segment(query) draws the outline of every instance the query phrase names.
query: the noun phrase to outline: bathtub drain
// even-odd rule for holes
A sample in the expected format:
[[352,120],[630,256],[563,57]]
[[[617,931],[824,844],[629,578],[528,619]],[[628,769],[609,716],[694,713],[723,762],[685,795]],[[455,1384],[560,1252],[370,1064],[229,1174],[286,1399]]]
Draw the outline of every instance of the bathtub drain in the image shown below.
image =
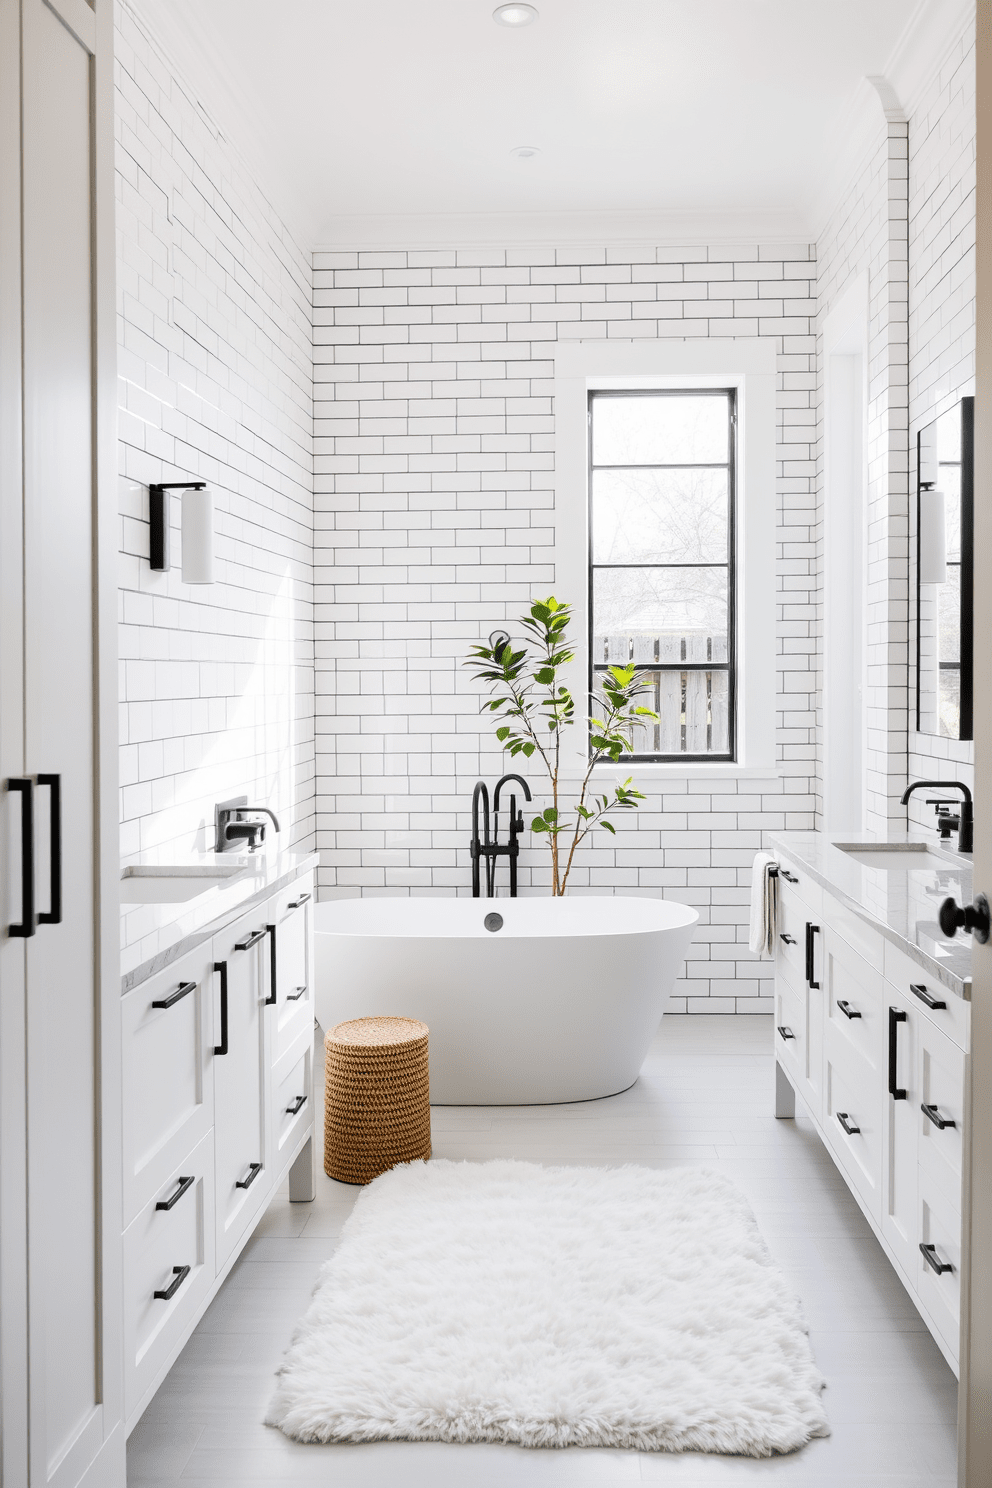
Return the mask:
[[484,925],[487,930],[491,932],[499,931],[503,925],[503,917],[497,913],[493,912],[486,915],[484,921]]

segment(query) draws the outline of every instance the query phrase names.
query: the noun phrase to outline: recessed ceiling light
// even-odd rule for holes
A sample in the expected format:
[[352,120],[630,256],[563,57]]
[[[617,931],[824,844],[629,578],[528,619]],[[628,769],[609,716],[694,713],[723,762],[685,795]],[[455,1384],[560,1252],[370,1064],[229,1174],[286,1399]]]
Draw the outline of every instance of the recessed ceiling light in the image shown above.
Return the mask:
[[531,4],[515,2],[499,5],[493,13],[493,19],[497,24],[508,27],[520,27],[528,25],[537,20],[539,15],[537,9]]
[[529,145],[522,145],[512,149],[510,153],[514,157],[520,159],[531,159],[540,154],[540,148]]

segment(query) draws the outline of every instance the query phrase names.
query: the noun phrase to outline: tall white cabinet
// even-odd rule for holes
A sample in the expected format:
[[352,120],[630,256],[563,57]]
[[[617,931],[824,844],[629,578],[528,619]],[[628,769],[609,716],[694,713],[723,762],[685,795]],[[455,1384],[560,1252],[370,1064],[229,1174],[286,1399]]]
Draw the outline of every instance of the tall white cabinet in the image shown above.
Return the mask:
[[0,0],[0,778],[0,873],[3,925],[0,941],[0,1387],[2,1391],[2,1482],[26,1488],[124,1483],[120,1323],[120,1079],[116,808],[115,543],[116,476],[113,171],[112,0]]

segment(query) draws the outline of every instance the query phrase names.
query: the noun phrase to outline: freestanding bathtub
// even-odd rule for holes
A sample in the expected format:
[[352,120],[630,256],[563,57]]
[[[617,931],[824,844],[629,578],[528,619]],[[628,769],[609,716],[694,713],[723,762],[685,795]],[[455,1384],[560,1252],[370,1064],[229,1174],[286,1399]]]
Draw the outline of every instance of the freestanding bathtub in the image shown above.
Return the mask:
[[623,1091],[635,1081],[684,961],[698,916],[695,910],[674,902],[645,898],[592,896],[556,899],[372,898],[325,901],[315,907],[315,1008],[324,1031],[343,1020],[372,1015],[400,1015],[424,1021],[429,1028],[431,1102],[435,1104],[467,1105],[559,1103],[597,1098]]

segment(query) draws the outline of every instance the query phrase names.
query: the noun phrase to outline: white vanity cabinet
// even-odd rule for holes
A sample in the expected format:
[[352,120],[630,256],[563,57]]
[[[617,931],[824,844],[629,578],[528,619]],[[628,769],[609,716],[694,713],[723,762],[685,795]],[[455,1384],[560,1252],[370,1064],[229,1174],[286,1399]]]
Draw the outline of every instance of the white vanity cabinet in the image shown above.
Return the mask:
[[777,1115],[792,1115],[795,1092],[802,1098],[824,1142],[951,1366],[957,1368],[958,1345],[962,1195],[962,1132],[971,1007],[830,894],[811,882],[801,866],[780,858],[778,934],[775,976],[776,1015]]
[[131,1430],[227,1274],[279,1184],[289,1175],[291,1200],[306,1201],[314,1197],[312,937],[313,875],[305,871],[269,898],[262,899],[193,950],[127,992],[122,1001],[124,1169],[125,1214],[123,1296],[126,1426]]

